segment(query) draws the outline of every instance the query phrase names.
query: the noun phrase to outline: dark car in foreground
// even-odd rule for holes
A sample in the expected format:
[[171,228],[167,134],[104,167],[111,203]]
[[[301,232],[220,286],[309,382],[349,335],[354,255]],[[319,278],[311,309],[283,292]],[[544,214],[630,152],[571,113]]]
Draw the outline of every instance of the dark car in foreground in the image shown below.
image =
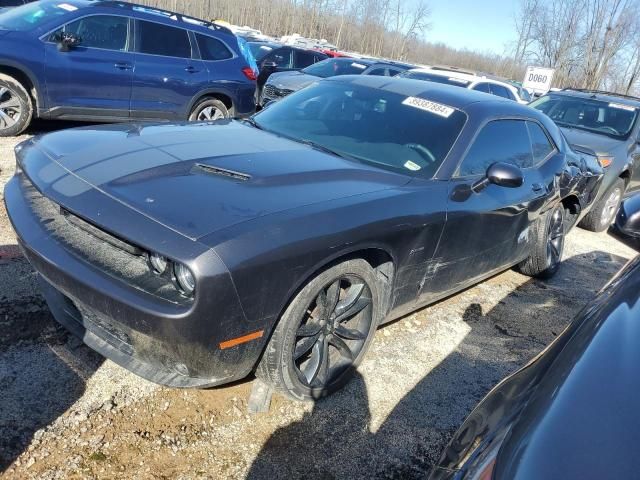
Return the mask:
[[[638,478],[640,462],[637,452],[640,436],[637,394],[640,390],[640,349],[636,346],[640,333],[640,257],[636,257],[598,295],[551,345],[528,365],[495,387],[470,415],[453,438],[431,475],[431,480],[456,479],[508,480],[543,479],[581,480],[586,479],[625,479]],[[636,229],[640,231],[640,210],[637,211]]]
[[97,121],[117,121],[173,119],[203,120],[248,115],[255,111],[256,74],[242,53],[236,37],[227,29],[210,23],[165,11],[123,2],[78,0],[42,0],[0,13],[0,136],[17,135],[26,129],[33,118]]
[[559,125],[570,144],[586,147],[594,151],[605,170],[605,177],[596,202],[590,213],[582,221],[580,226],[589,230],[598,232],[606,230],[614,220],[621,201],[627,194],[640,190],[640,123],[638,119],[640,108],[640,98],[599,91],[566,89],[561,91],[552,92],[531,103],[532,107],[546,114]]
[[392,62],[386,62],[378,60],[343,58],[327,59],[298,71],[283,72],[271,74],[262,91],[259,105],[263,107],[270,102],[278,100],[290,94],[324,78],[343,75],[363,75],[394,76],[411,68],[411,66]]
[[31,139],[17,148],[17,173],[5,188],[6,207],[24,253],[40,275],[45,296],[54,316],[94,349],[149,380],[171,386],[206,387],[240,379],[254,371],[269,384],[295,399],[323,397],[346,382],[367,350],[378,326],[516,265],[525,275],[552,276],[560,266],[565,234],[591,202],[603,173],[596,160],[570,150],[555,124],[542,114],[516,103],[449,86],[372,76],[344,76],[324,80],[290,96],[246,121],[164,125],[119,125],[66,130]]

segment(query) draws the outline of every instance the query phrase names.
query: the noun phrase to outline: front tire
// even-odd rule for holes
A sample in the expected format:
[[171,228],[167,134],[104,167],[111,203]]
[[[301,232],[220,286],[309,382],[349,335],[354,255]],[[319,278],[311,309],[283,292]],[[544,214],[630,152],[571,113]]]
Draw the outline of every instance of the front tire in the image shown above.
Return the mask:
[[318,399],[336,391],[347,383],[369,348],[379,322],[381,304],[375,271],[365,260],[355,259],[339,264],[321,273],[309,282],[295,297],[281,318],[266,348],[256,373],[258,377],[278,391],[291,398],[298,400]]
[[30,124],[33,114],[33,103],[29,94],[22,84],[12,77],[4,74],[0,74],[0,137],[7,137],[16,136],[22,133]]
[[524,275],[541,278],[550,278],[555,275],[561,263],[564,248],[566,227],[565,222],[565,209],[563,205],[559,204],[541,217],[533,228],[533,241],[530,256],[518,265],[518,270]]
[[230,118],[231,116],[230,112],[222,101],[214,98],[205,98],[195,105],[189,117],[189,121],[212,121]]
[[602,232],[608,229],[614,220],[621,203],[625,188],[625,181],[619,177],[612,186],[598,201],[592,208],[590,212],[583,218],[579,225],[580,227],[593,232]]

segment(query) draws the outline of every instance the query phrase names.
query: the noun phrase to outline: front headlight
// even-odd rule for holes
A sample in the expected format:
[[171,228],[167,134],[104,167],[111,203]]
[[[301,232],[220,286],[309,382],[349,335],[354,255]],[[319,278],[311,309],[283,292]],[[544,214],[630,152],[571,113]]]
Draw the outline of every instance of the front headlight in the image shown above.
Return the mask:
[[184,295],[191,296],[195,293],[196,283],[195,278],[193,274],[188,267],[180,263],[174,263],[174,273],[176,282]]

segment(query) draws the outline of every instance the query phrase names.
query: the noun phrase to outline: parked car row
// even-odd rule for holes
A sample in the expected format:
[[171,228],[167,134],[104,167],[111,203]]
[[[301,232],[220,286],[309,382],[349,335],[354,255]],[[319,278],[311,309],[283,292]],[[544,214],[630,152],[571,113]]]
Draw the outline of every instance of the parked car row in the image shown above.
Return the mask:
[[[92,120],[199,120],[195,123],[134,123],[67,130],[33,138],[16,147],[16,173],[4,190],[6,209],[25,255],[39,274],[42,291],[55,318],[95,350],[146,379],[173,387],[207,387],[237,381],[253,372],[275,390],[297,400],[318,399],[344,386],[366,354],[377,327],[513,267],[529,277],[550,278],[560,269],[566,234],[577,224],[599,232],[615,222],[615,232],[636,248],[640,239],[640,196],[622,199],[640,188],[638,99],[599,91],[562,90],[529,103],[524,90],[513,82],[446,67],[421,68],[379,59],[328,57],[326,53],[268,42],[243,42],[224,27],[166,11],[117,2],[80,0],[42,1],[0,13],[0,135],[18,135],[34,117]],[[450,443],[431,477],[455,479],[629,477],[638,469],[631,462],[638,424],[631,393],[637,388],[638,349],[620,339],[637,337],[640,260],[629,265],[534,362],[496,387],[473,412]],[[254,116],[257,86],[259,106],[270,106]]]

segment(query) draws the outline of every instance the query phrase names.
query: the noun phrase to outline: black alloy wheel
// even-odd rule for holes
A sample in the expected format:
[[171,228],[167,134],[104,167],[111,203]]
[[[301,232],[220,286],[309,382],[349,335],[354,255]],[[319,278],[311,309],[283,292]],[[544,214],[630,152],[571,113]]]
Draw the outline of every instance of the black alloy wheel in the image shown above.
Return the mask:
[[371,291],[364,280],[354,275],[347,274],[336,279],[322,289],[306,310],[296,332],[292,354],[292,362],[298,378],[303,385],[313,389],[330,389],[345,371],[349,370],[362,351],[373,326],[373,309]]

